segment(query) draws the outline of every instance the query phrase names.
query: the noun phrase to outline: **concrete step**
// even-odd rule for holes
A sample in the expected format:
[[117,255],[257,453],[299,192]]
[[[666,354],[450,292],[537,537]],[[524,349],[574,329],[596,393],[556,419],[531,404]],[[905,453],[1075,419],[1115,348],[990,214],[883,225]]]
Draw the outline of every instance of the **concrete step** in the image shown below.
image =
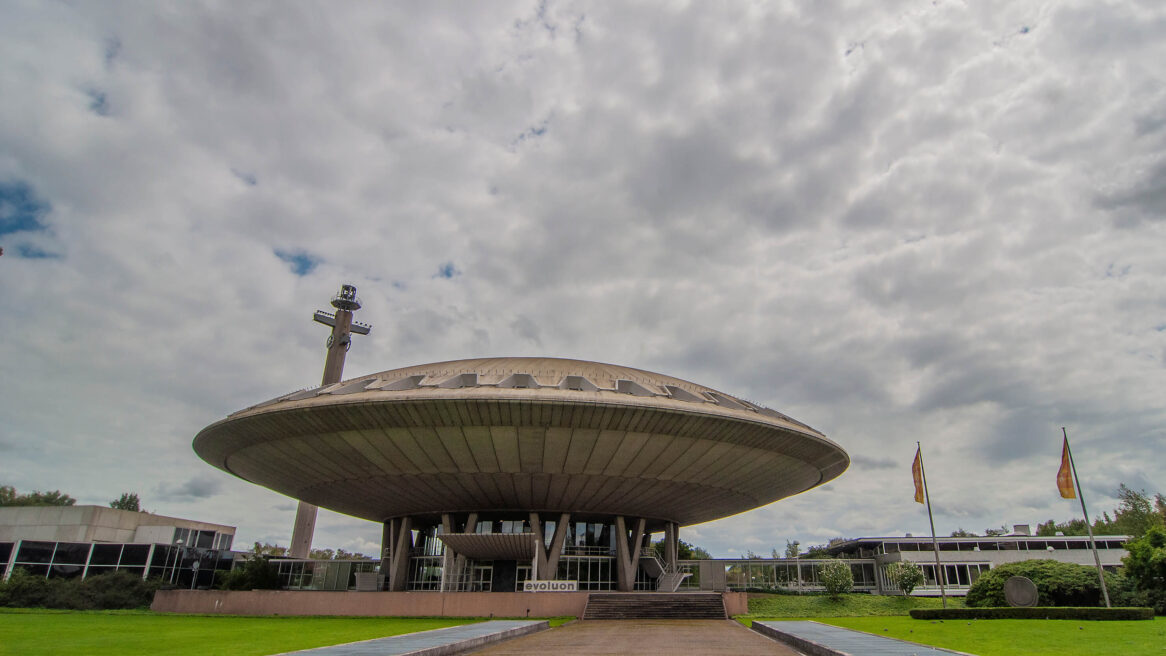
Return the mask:
[[718,594],[684,593],[591,593],[584,614],[584,619],[723,619],[727,617],[722,596]]

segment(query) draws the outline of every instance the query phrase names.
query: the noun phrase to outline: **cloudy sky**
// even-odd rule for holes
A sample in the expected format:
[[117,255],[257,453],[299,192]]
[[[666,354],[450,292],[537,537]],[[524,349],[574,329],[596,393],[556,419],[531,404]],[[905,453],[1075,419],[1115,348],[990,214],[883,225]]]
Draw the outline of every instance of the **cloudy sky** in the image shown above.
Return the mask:
[[[778,409],[823,431],[851,453],[852,468],[832,484],[742,515],[682,530],[682,537],[722,556],[863,535],[927,533],[927,512],[913,501],[909,464],[922,441],[939,533],[1076,517],[1080,507],[1056,494],[1062,425],[1068,427],[1093,512],[1114,508],[1117,484],[1166,492],[1166,5],[1158,1],[584,3],[0,2],[0,482],[22,491],[60,489],[89,504],[137,490],[150,511],[239,526],[237,543],[289,541],[294,502],[205,465],[190,449],[196,432],[233,411],[319,382],[327,329],[310,320],[345,281],[357,285],[372,334],[355,338],[345,377],[438,360],[499,355],[543,355],[607,361],[675,375]],[[376,552],[380,526],[322,511],[315,546]]]

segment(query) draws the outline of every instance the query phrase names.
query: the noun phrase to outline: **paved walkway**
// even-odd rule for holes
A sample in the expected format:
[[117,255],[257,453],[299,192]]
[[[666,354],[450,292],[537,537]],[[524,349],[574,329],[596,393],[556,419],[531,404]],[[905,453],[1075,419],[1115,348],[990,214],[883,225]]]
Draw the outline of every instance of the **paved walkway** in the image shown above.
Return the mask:
[[782,641],[795,647],[805,653],[815,656],[846,656],[850,655],[875,656],[948,656],[962,653],[903,641],[810,621],[773,621],[763,622],[753,621],[755,631]]
[[555,629],[493,645],[471,653],[486,656],[552,654],[559,656],[634,655],[683,654],[761,656],[798,656],[798,651],[749,630],[733,620],[591,620],[573,622]]
[[306,656],[395,656],[407,654],[419,656],[437,656],[441,654],[463,653],[470,648],[540,631],[549,625],[545,620],[496,620],[445,628],[297,651],[287,653]]

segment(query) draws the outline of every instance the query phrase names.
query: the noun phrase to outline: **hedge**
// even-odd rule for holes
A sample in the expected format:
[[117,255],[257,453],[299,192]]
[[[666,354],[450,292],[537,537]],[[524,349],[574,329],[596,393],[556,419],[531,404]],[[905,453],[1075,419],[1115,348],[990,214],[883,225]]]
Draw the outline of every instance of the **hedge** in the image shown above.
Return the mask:
[[1092,607],[981,607],[977,608],[913,609],[908,612],[913,619],[930,620],[1004,619],[1053,619],[1076,620],[1151,620],[1154,616],[1153,608],[1144,607],[1118,607],[1114,608]]
[[141,577],[122,571],[92,576],[85,579],[47,579],[43,576],[30,575],[21,568],[16,568],[7,582],[0,583],[0,607],[36,607],[81,610],[127,609],[149,607],[160,580],[143,581]]

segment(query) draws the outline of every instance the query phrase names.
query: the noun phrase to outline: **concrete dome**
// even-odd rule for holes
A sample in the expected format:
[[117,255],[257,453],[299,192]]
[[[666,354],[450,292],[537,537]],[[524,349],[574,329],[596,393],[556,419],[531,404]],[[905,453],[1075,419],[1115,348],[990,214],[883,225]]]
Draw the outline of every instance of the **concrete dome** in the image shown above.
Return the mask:
[[688,525],[736,514],[806,490],[839,476],[850,464],[846,452],[819,432],[785,415],[704,386],[668,376],[610,364],[554,358],[486,358],[435,363],[392,370],[290,394],[243,410],[202,430],[194,440],[194,450],[210,464],[252,482],[322,507],[379,522],[395,517],[435,515],[445,512],[571,512],[578,516],[628,515]]

